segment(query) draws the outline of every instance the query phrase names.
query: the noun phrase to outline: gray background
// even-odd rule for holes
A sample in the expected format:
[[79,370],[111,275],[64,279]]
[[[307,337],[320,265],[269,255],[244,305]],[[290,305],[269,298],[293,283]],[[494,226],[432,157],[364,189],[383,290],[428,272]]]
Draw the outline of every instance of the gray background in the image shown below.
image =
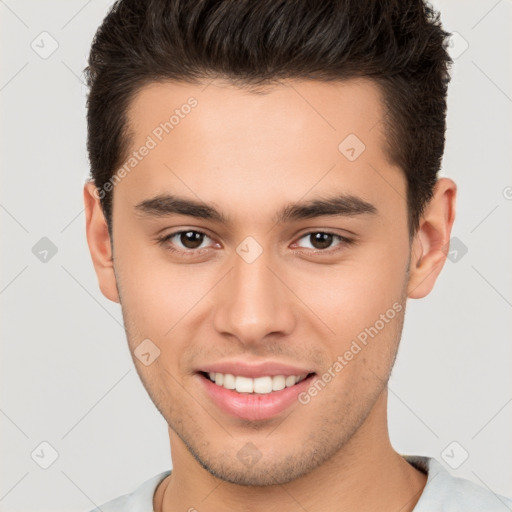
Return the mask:
[[[120,307],[101,296],[86,244],[82,187],[89,170],[86,153],[85,88],[81,77],[92,37],[112,2],[103,0],[31,1],[0,0],[0,32],[2,53],[0,83],[2,149],[0,153],[2,177],[0,212],[2,240],[0,291],[2,322],[0,409],[1,448],[0,511],[85,511],[115,496],[132,490],[142,481],[171,467],[166,425],[140,383],[127,348]],[[442,173],[457,181],[459,194],[452,253],[432,293],[423,300],[409,300],[401,348],[390,384],[389,422],[391,439],[398,452],[436,456],[453,473],[512,497],[512,342],[512,286],[510,225],[512,218],[511,131],[512,117],[511,0],[437,2],[446,30],[458,32],[450,51],[456,58],[449,95],[447,144]],[[48,249],[48,237],[58,252],[40,252]],[[59,457],[46,469],[40,467],[51,463],[54,449]],[[49,56],[53,44],[59,47]]]

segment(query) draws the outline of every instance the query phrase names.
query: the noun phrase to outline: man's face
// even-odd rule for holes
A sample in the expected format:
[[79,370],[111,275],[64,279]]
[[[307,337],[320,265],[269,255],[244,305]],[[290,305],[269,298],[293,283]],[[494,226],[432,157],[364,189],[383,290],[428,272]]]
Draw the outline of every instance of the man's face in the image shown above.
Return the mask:
[[[146,390],[169,425],[203,467],[219,477],[235,483],[261,485],[284,483],[307,473],[356,440],[355,433],[364,422],[383,428],[383,418],[372,419],[372,410],[383,394],[398,346],[405,309],[409,253],[405,178],[402,171],[388,162],[384,153],[383,112],[378,88],[369,81],[349,81],[344,83],[290,82],[257,94],[215,80],[211,85],[155,84],[143,88],[131,105],[128,118],[133,131],[132,152],[145,144],[151,149],[115,187],[113,206],[113,247],[115,275],[131,352],[149,338],[150,355],[157,346],[161,354],[149,365],[133,358]],[[271,362],[286,365],[311,376],[295,388],[248,396],[210,382],[206,373],[214,367],[243,378],[254,367],[280,387],[281,377],[294,372],[259,364]],[[288,215],[276,221],[280,211],[293,204],[332,199],[349,195],[369,204],[354,213],[354,199],[341,214]],[[181,213],[156,214],[169,203],[147,201],[164,194],[207,204],[223,215],[223,220]],[[159,126],[173,115],[178,110],[168,134]],[[191,96],[198,102],[191,108],[184,107]],[[164,242],[158,240],[183,230]],[[259,380],[263,390],[269,380]]]

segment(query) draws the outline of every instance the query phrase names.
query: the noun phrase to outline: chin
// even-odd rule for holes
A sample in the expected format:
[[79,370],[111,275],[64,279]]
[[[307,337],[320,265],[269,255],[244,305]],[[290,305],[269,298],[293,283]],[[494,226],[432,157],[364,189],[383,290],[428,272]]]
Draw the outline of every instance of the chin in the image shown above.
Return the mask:
[[287,449],[290,453],[282,453],[283,445],[280,446],[281,450],[279,454],[274,454],[272,459],[268,454],[259,452],[253,444],[248,442],[239,451],[227,450],[216,455],[197,454],[194,450],[189,449],[198,463],[213,476],[223,481],[238,485],[255,487],[286,484],[308,474],[327,460],[330,455],[327,448],[322,449],[314,446],[307,447],[303,442],[300,451],[291,446]]
[[234,467],[224,468],[218,468],[205,467],[212,475],[219,479],[236,485],[258,487],[264,487],[272,485],[281,485],[286,484],[310,472],[311,471],[304,468],[300,471],[297,471],[297,468],[293,468],[286,464],[281,465],[283,466],[269,468],[263,465],[258,469],[255,467],[243,469],[235,469]]

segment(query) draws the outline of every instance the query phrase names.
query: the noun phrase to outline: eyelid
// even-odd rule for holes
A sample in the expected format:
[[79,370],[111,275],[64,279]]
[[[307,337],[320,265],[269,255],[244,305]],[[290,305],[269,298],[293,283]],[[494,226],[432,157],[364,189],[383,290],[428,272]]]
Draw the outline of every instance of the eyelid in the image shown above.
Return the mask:
[[318,249],[301,248],[299,249],[298,253],[303,252],[300,249],[305,249],[305,253],[314,254],[318,254],[329,255],[334,253],[340,250],[345,246],[356,244],[356,240],[327,229],[314,229],[306,232],[300,235],[294,243],[295,244],[302,239],[311,235],[319,233],[330,235],[339,239],[340,243],[332,247],[325,249]]
[[[295,244],[302,239],[313,234],[321,233],[331,235],[339,238],[340,243],[333,247],[325,249],[316,249],[300,248],[298,251],[299,253],[303,252],[317,254],[323,254],[328,255],[340,250],[339,247],[356,244],[356,240],[334,232],[329,229],[322,229],[320,228],[307,231],[298,236],[293,244]],[[212,239],[210,235],[201,229],[193,228],[182,228],[157,238],[159,244],[164,245],[175,236],[183,233],[190,232],[198,233]],[[193,249],[176,249],[167,247],[169,248],[166,249],[174,253],[193,255],[197,255],[208,249],[208,247]],[[305,251],[301,251],[300,249],[305,249]]]
[[200,229],[194,228],[182,228],[180,229],[157,237],[157,241],[160,245],[164,245],[170,252],[188,255],[196,255],[201,253],[205,250],[208,250],[208,247],[199,248],[195,249],[175,249],[165,245],[171,240],[171,239],[177,235],[184,233],[191,232],[198,233],[212,239],[210,235],[204,231]]

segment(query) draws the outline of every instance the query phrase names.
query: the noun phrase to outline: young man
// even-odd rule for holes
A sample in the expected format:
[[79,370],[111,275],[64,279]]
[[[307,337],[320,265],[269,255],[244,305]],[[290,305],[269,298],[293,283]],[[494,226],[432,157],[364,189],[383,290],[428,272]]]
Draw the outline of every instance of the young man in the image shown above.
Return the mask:
[[452,477],[434,458],[402,455],[392,448],[387,429],[387,384],[399,346],[407,299],[424,297],[431,291],[445,261],[455,210],[456,184],[450,179],[436,177],[443,154],[449,58],[438,16],[420,1],[288,0],[147,1],[129,0],[116,2],[94,38],[88,68],[88,146],[93,179],[84,186],[87,238],[102,294],[121,305],[129,347],[143,385],[168,424],[173,468],[146,481],[135,491],[101,506],[102,511],[324,511],[365,511],[502,510],[512,502],[470,482]]

